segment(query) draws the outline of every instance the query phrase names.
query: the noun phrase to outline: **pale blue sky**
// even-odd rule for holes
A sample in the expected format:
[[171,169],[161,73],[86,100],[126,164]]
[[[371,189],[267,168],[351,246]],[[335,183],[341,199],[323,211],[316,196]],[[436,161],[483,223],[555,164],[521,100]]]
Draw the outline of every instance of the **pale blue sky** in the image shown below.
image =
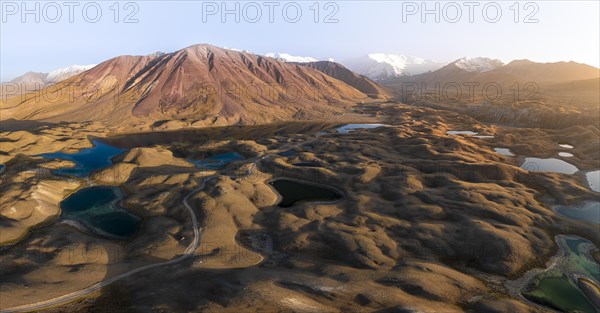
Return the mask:
[[[482,1],[474,8],[473,23],[469,23],[469,8],[463,1],[456,1],[464,15],[455,23],[447,22],[455,16],[454,8],[448,5],[444,20],[443,9],[449,2],[440,2],[440,22],[436,23],[433,15],[428,15],[426,21],[422,23],[420,14],[403,16],[413,3],[420,5],[421,1],[337,1],[325,9],[326,0],[319,2],[320,13],[318,24],[314,20],[314,1],[295,1],[303,11],[297,24],[284,20],[282,9],[287,2],[270,1],[279,5],[274,7],[273,23],[269,22],[269,3],[256,1],[263,14],[255,24],[246,20],[255,17],[253,6],[239,1],[241,12],[246,4],[248,15],[240,15],[240,23],[235,23],[233,14],[226,16],[228,20],[222,23],[220,15],[207,15],[203,22],[203,9],[211,8],[213,3],[220,5],[222,1],[124,1],[119,4],[119,23],[114,23],[113,1],[96,1],[103,13],[96,24],[85,20],[81,8],[89,2],[83,1],[73,8],[73,23],[69,23],[69,6],[60,1],[56,1],[63,15],[56,17],[56,8],[43,1],[28,2],[29,8],[33,10],[35,2],[40,3],[41,21],[36,23],[34,14],[26,15],[26,22],[21,21],[22,1],[2,1],[0,40],[0,77],[3,82],[28,71],[48,71],[73,64],[98,63],[115,56],[126,54],[144,55],[157,51],[170,52],[197,43],[209,43],[219,46],[244,49],[257,53],[284,52],[295,55],[323,58],[330,57],[339,60],[375,52],[391,52],[417,56],[440,61],[451,61],[464,56],[486,56],[507,61],[524,58],[544,62],[572,60],[598,66],[600,61],[599,1],[536,1],[534,6],[525,7],[526,0],[519,3],[519,23],[514,23],[514,1],[496,1],[502,10],[502,15],[496,24],[485,20],[494,18],[494,4],[488,5],[488,16],[483,15],[482,8],[488,2]],[[136,4],[139,10],[135,16],[137,23],[122,23],[124,17],[136,7],[123,7],[128,2]],[[334,16],[338,23],[322,23],[326,15],[337,7],[338,11]],[[527,14],[534,10],[539,9],[534,16],[538,23],[522,23]],[[87,19],[95,19],[94,4],[89,4]],[[294,19],[294,5],[289,4],[287,19]],[[236,2],[228,1],[229,8],[233,8]],[[434,8],[434,2],[428,2],[429,8]],[[14,4],[19,11],[13,15]]]

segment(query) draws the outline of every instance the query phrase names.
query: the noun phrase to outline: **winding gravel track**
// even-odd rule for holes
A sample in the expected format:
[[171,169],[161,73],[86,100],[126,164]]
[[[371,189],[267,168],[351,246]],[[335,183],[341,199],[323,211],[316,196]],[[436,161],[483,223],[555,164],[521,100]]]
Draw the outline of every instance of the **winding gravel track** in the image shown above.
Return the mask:
[[191,191],[182,201],[192,218],[194,234],[194,239],[186,249],[181,256],[167,261],[143,266],[107,279],[97,283],[84,289],[51,299],[34,303],[1,310],[0,313],[21,312],[27,312],[44,309],[50,307],[61,305],[99,290],[115,282],[143,271],[179,263],[185,260],[194,254],[194,251],[200,246],[200,229],[198,225],[197,217],[188,202],[189,198],[194,194],[204,188],[206,182],[218,176],[210,176],[203,180],[201,186]]
[[[219,176],[209,176],[203,180],[202,185],[188,193],[182,201],[192,218],[194,233],[194,239],[181,256],[167,261],[143,266],[99,282],[84,289],[51,299],[30,304],[23,305],[1,310],[0,313],[25,312],[29,312],[48,308],[61,305],[67,303],[94,292],[113,283],[143,271],[165,266],[176,264],[181,262],[193,255],[195,250],[199,247],[201,234],[197,218],[193,210],[188,203],[188,199],[197,192],[203,189],[208,181]],[[269,158],[273,155],[266,154],[249,163],[250,167],[246,175],[251,175],[258,162]],[[311,140],[310,142],[317,140],[321,134],[317,134],[315,139]],[[301,144],[297,144],[292,146],[293,148]]]

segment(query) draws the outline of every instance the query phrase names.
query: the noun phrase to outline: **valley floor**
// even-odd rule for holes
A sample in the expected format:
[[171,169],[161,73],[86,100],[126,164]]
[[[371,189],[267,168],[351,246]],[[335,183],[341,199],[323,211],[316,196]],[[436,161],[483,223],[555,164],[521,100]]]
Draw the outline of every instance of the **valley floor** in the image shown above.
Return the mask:
[[[389,312],[541,312],[551,310],[524,298],[520,290],[528,283],[518,279],[535,268],[543,269],[560,250],[554,238],[558,235],[579,236],[600,248],[598,223],[564,217],[553,210],[557,205],[574,206],[598,199],[598,192],[591,189],[585,173],[600,169],[599,130],[591,124],[557,130],[484,124],[458,113],[393,103],[358,106],[353,113],[335,120],[282,123],[270,125],[136,133],[95,123],[40,124],[14,121],[2,130],[0,162],[6,166],[0,175],[0,311],[53,299],[123,275],[120,279],[74,301],[47,308],[46,312]],[[117,240],[101,236],[61,219],[60,202],[79,189],[99,185],[118,186],[126,193],[120,205],[142,219],[139,231],[130,238]],[[73,153],[92,146],[93,138],[126,151],[112,158],[112,164],[80,179],[53,175],[52,170],[74,165],[72,161],[44,158],[37,154],[61,151]],[[310,199],[279,207],[282,197],[270,182],[281,177],[340,192],[342,199]],[[532,171],[520,166],[529,158],[560,158],[578,169],[574,174]],[[234,153],[242,157],[212,167],[198,161]],[[379,123],[385,125],[340,133],[336,129],[348,123]],[[586,298],[598,302],[598,287],[591,278]],[[508,148],[514,156],[501,155],[494,148]],[[458,130],[477,132],[473,135],[447,133]],[[589,258],[599,259],[598,251],[591,249]],[[558,157],[559,152],[570,152],[573,157]],[[194,245],[198,228],[201,234],[199,243]],[[568,151],[558,144],[573,145]],[[146,266],[143,272],[126,275]],[[199,229],[191,216],[198,216]]]

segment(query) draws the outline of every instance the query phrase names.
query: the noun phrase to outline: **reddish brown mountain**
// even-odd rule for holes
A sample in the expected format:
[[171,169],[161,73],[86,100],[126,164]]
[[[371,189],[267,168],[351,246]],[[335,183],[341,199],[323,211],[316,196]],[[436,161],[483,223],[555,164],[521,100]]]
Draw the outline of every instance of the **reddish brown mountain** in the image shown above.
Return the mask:
[[172,53],[143,56],[121,56],[108,60],[85,72],[50,87],[24,97],[15,97],[2,102],[0,109],[0,118],[31,119],[57,121],[75,121],[102,120],[117,123],[154,121],[164,119],[186,119],[205,124],[252,124],[278,120],[313,118],[343,112],[349,106],[368,99],[368,95],[349,84],[310,67],[280,62],[274,59],[248,53],[229,50],[207,45],[195,45]]

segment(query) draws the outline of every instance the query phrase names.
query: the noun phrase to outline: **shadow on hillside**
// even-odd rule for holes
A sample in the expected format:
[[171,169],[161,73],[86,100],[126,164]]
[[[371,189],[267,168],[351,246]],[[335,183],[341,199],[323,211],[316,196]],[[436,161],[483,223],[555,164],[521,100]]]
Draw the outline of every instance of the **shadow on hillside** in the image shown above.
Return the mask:
[[0,122],[0,131],[4,132],[21,131],[37,131],[43,128],[48,127],[52,127],[64,124],[65,123],[56,123],[46,122],[31,120],[25,120],[7,119],[9,120],[4,120]]

